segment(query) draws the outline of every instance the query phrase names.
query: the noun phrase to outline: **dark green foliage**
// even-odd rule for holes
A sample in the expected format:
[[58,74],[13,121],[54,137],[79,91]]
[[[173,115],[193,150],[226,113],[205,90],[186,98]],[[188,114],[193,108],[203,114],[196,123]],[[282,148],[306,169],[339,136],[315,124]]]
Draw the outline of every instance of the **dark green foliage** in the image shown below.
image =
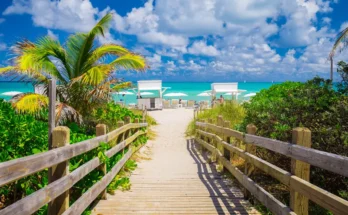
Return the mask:
[[338,64],[338,68],[337,71],[341,77],[342,80],[338,83],[337,87],[339,92],[343,94],[348,95],[348,64],[342,61],[341,60]]
[[[255,124],[258,129],[257,135],[290,142],[292,138],[292,128],[299,127],[306,127],[310,129],[312,133],[312,148],[345,156],[348,156],[348,97],[341,93],[343,91],[335,91],[332,86],[330,81],[317,78],[304,83],[294,82],[287,82],[273,86],[267,90],[263,90],[251,99],[250,103],[245,103],[246,116],[240,128],[243,132],[249,123]],[[347,178],[332,173],[315,167],[311,167],[311,182],[343,198],[347,198],[348,182]],[[269,152],[266,150],[258,149],[258,154],[261,158],[269,161],[288,170],[290,169],[290,160],[284,156]],[[319,210],[312,208],[311,210]]]
[[[42,152],[47,151],[48,147],[48,127],[47,118],[42,114],[39,119],[37,117],[26,114],[19,114],[14,111],[10,104],[0,99],[0,144],[1,148],[0,153],[0,162],[6,161]],[[44,187],[48,184],[47,175],[47,169],[33,175],[26,177],[8,185],[0,187],[0,209]],[[104,123],[108,125],[110,130],[116,127],[117,121],[122,120],[127,116],[130,116],[132,121],[136,118],[141,118],[141,115],[137,115],[125,108],[110,103],[106,105],[105,111],[100,108],[92,115],[97,123]],[[104,152],[112,147],[112,144],[102,143],[98,148],[84,154],[77,156],[70,160],[70,172],[74,170],[95,157],[99,157],[102,161],[106,163],[108,172],[122,157],[122,151],[111,158],[106,157]],[[96,169],[74,185],[70,192],[70,198],[72,204],[75,201],[94,184],[102,178],[102,172]],[[90,125],[80,125],[69,122],[65,125],[70,128],[70,141],[72,144],[95,137],[95,127]],[[113,185],[109,186],[108,190],[116,189],[120,186],[123,189],[130,184],[125,177],[118,177]],[[138,146],[147,142],[147,136],[142,136],[135,140],[134,145]],[[134,161],[128,161],[126,165],[125,169],[131,171],[137,166]],[[44,206],[36,214],[45,214],[48,206]]]
[[93,119],[98,123],[102,123],[107,125],[110,130],[115,129],[118,121],[124,121],[125,117],[127,116],[131,117],[131,121],[133,122],[135,118],[141,119],[143,115],[138,115],[133,113],[132,111],[127,108],[121,107],[120,105],[112,103],[108,103],[102,107],[97,109],[93,111],[92,116]]

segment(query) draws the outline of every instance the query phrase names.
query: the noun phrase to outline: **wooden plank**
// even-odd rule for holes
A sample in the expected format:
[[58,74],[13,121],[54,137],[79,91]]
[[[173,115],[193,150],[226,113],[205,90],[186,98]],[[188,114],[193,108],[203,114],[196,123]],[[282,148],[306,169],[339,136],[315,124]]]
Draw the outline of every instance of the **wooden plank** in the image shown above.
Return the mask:
[[290,214],[294,215],[296,214],[291,211],[291,209],[278,200],[272,195],[265,190],[254,182],[254,181],[247,176],[242,173],[237,167],[232,166],[232,164],[226,159],[220,155],[218,155],[219,159],[221,159],[224,165],[239,182],[253,195],[264,205],[275,214],[282,214],[280,215]]
[[326,209],[330,210],[333,214],[338,215],[342,215],[347,214],[348,210],[348,201],[345,200],[333,194],[314,185],[307,181],[295,176],[291,176],[290,181],[290,186],[298,192],[310,199],[314,202]]
[[254,155],[247,153],[245,153],[246,157],[246,159],[256,167],[264,172],[269,175],[273,177],[285,185],[289,186],[290,184],[290,179],[291,173],[288,172],[260,158]]
[[268,149],[275,152],[282,154],[295,159],[303,161],[310,164],[346,177],[348,177],[348,157],[338,155],[326,152],[304,147],[280,141],[253,135],[245,134],[245,141],[251,144]]
[[289,186],[289,184],[291,173],[288,172],[282,169],[277,166],[270,163],[252,154],[248,153],[243,150],[239,148],[226,143],[227,142],[222,142],[225,148],[236,154],[245,160],[246,160],[254,165],[261,170],[267,174],[268,174],[287,186]]
[[62,214],[64,215],[80,215],[96,198],[102,191],[104,189],[107,187],[126,162],[131,156],[133,151],[129,150],[124,156],[112,169],[109,173],[104,176],[101,180],[96,183],[86,192],[67,210]]
[[[69,189],[76,183],[100,165],[101,163],[98,157],[96,157],[81,166],[69,174],[59,179],[36,192],[22,199],[7,207],[0,211],[0,215],[25,214],[31,214],[35,212],[43,206]],[[126,141],[121,142],[123,143],[117,145],[105,152],[105,155],[109,157],[109,158],[113,156],[118,152],[120,152],[126,145]],[[142,131],[133,135],[134,136],[138,135],[142,135]]]
[[228,136],[236,138],[240,140],[244,140],[244,135],[243,133],[229,128],[225,128],[221,126],[219,126],[212,124],[208,123],[196,122],[197,127],[208,128],[216,132],[220,132]]
[[[247,176],[243,174],[240,170],[232,165],[227,159],[222,156],[223,155],[216,150],[214,151],[217,151],[217,155],[218,159],[220,159],[222,163],[240,183],[254,195],[258,200],[275,214],[282,214],[280,215],[290,214],[294,215],[296,214],[291,211],[291,209],[282,203],[269,193],[261,187],[258,185],[251,179]],[[198,142],[205,146],[205,147],[209,145],[204,141],[200,140]],[[211,149],[206,148],[210,151],[212,151],[212,149]]]
[[[249,177],[253,172],[255,169],[254,165],[252,163],[247,161],[245,164],[244,173],[245,175]],[[256,146],[248,143],[246,143],[246,147],[245,151],[250,154],[256,154]],[[250,134],[255,135],[257,130],[256,126],[252,124],[248,124],[246,128],[248,134]],[[243,191],[245,199],[249,199],[250,195],[251,195],[249,191],[246,189],[244,189]]]
[[[104,124],[98,124],[96,127],[96,136],[102,136],[106,134],[107,132],[107,126]],[[104,177],[107,173],[107,167],[105,162],[101,164],[98,168],[102,173]],[[104,189],[101,194],[100,198],[104,200],[108,199],[107,198],[107,191],[108,190]]]
[[218,141],[228,150],[233,153],[237,154],[238,156],[251,163],[261,170],[275,178],[285,185],[289,186],[289,182],[291,174],[288,172],[266,161],[265,161],[258,157],[249,153],[245,152],[245,151],[226,142],[221,140],[221,138],[220,138],[215,135],[199,130],[197,130],[198,133],[207,136],[215,138]]
[[[290,186],[290,206],[293,211],[297,214],[300,215],[308,215],[308,211],[309,203],[308,198],[300,193],[299,193],[294,190],[294,187]],[[292,144],[296,144],[301,146],[310,148],[311,146],[311,132],[309,129],[305,128],[294,128],[292,134]],[[291,159],[291,173],[296,176],[301,178],[307,181],[309,181],[310,175],[310,165],[307,163],[295,159]]]
[[[52,200],[49,204],[48,207],[48,214],[51,215],[59,215],[63,213],[68,207],[69,209],[69,191],[66,191]],[[64,147],[69,145],[70,143],[70,129],[67,127],[63,126],[59,126],[55,128],[54,127],[52,134],[52,147],[55,148]],[[69,174],[69,161],[65,161],[63,162],[51,167],[49,173],[52,175],[49,175],[49,184],[53,183],[55,181],[60,179]]]
[[108,133],[107,135],[108,137],[107,142],[111,141],[112,140],[121,134],[130,129],[145,127],[147,127],[148,124],[146,123],[140,123],[136,124],[132,123],[128,123],[130,124],[127,124]]
[[125,129],[145,127],[148,123],[141,123],[137,124],[131,124],[124,128],[117,129],[105,135],[77,143],[67,146],[55,149],[45,152],[9,161],[0,163],[0,186],[5,185],[19,179],[35,173],[42,170],[58,164],[64,161],[72,158],[76,156],[87,152],[98,147],[101,142],[107,142],[124,131]]
[[0,212],[1,215],[27,215],[35,213],[39,209],[46,204],[69,189],[76,183],[93,170],[98,167],[101,163],[97,157],[84,164],[74,171],[68,175],[61,178],[41,189],[30,195],[25,197],[22,199],[3,209]]
[[47,168],[60,163],[71,158],[76,156],[87,152],[99,146],[99,142],[106,142],[106,135],[95,138],[67,146],[55,149],[45,152],[21,158],[1,163],[0,164],[0,186],[2,186],[9,183]]

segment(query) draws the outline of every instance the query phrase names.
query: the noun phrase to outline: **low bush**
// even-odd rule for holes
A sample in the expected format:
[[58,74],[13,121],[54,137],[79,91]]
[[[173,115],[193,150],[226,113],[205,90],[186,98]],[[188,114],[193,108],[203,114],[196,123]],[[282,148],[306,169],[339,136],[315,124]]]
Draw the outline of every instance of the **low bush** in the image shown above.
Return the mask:
[[[290,142],[292,138],[292,129],[296,127],[306,127],[310,129],[312,133],[312,148],[345,156],[348,156],[348,97],[333,88],[330,81],[317,78],[315,78],[305,83],[293,82],[287,82],[273,86],[267,90],[263,90],[251,99],[250,103],[246,103],[243,105],[246,111],[246,116],[241,125],[240,130],[245,132],[246,125],[253,123],[258,128],[257,135]],[[330,192],[347,199],[348,179],[320,168],[311,167],[311,182]],[[258,156],[287,170],[290,171],[290,158],[258,148],[257,152]],[[310,213],[328,213],[323,210],[316,207],[311,207]]]
[[[244,109],[241,105],[236,102],[227,100],[224,104],[215,106],[214,108],[205,110],[200,112],[197,117],[198,120],[204,120],[213,119],[214,123],[215,123],[218,116],[220,115],[224,118],[223,119],[230,122],[231,128],[235,128],[237,126],[242,122],[245,116],[245,113]],[[186,130],[186,136],[190,136],[195,134],[195,120],[194,120],[189,123],[189,124]]]
[[[34,116],[27,114],[19,114],[15,112],[10,103],[0,100],[0,128],[2,132],[0,132],[0,162],[6,161],[46,151],[48,150],[48,127],[47,118],[42,114],[38,116]],[[106,105],[105,109],[98,109],[88,118],[93,120],[92,122],[82,126],[72,122],[66,122],[66,126],[70,127],[70,140],[72,144],[95,137],[95,123],[103,123],[108,125],[110,130],[115,129],[117,121],[122,120],[127,116],[131,117],[132,121],[136,118],[140,118],[143,116],[111,103]],[[13,183],[0,187],[0,209],[7,206],[32,193],[42,188],[48,184],[47,174],[47,170],[42,171],[19,180]],[[70,171],[73,171],[80,166],[93,158],[98,156],[105,161],[109,171],[122,157],[122,152],[118,153],[109,160],[102,152],[111,148],[113,144],[101,144],[101,146],[91,151],[75,157],[70,160]],[[70,191],[70,198],[72,204],[75,201],[95,183],[102,178],[102,172],[99,170],[94,170],[72,187]],[[110,191],[119,187],[123,189],[128,186],[127,177],[121,175],[114,179],[114,182],[107,188]],[[148,137],[140,136],[134,143],[135,147],[147,142]],[[135,166],[134,162],[128,161],[125,169],[132,170]],[[47,209],[47,205],[38,211],[37,214],[45,214]],[[47,116],[47,110],[44,111]]]

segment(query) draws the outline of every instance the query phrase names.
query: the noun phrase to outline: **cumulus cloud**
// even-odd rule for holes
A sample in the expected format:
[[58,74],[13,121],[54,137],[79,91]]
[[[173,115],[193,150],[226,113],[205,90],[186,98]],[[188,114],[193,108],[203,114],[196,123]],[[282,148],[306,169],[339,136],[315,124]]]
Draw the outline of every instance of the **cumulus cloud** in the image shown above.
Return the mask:
[[13,0],[11,5],[3,11],[3,15],[18,14],[31,14],[34,25],[47,28],[65,30],[70,32],[74,32],[78,31],[83,32],[89,31],[96,23],[96,18],[99,12],[97,8],[94,8],[89,0],[63,0],[59,1],[43,0]]
[[0,51],[3,51],[7,49],[7,44],[6,43],[0,42]]
[[[326,0],[191,0],[148,0],[140,7],[134,8],[125,15],[120,15],[116,9],[106,7],[102,12],[93,6],[89,0],[63,0],[59,1],[45,0],[13,0],[11,5],[2,14],[31,14],[34,25],[52,29],[58,29],[70,32],[79,31],[87,31],[95,24],[97,19],[110,10],[114,15],[111,32],[115,31],[125,35],[132,35],[136,37],[136,44],[134,48],[145,55],[152,70],[161,71],[168,71],[172,75],[176,71],[189,71],[195,74],[212,74],[227,75],[233,73],[235,78],[240,78],[248,74],[254,74],[258,77],[266,77],[270,74],[276,74],[282,77],[307,77],[302,74],[325,73],[328,69],[327,57],[338,29],[332,29],[330,16],[332,5],[338,1]],[[112,33],[106,32],[106,38],[99,38],[100,43],[121,42],[115,39]],[[341,25],[341,30],[348,26],[346,22]],[[281,47],[286,51],[279,52]],[[334,60],[340,60],[341,56]]]
[[192,45],[192,46],[188,48],[188,52],[191,54],[200,55],[212,56],[216,56],[220,53],[219,52],[215,47],[211,45],[207,45],[205,41],[195,41]]

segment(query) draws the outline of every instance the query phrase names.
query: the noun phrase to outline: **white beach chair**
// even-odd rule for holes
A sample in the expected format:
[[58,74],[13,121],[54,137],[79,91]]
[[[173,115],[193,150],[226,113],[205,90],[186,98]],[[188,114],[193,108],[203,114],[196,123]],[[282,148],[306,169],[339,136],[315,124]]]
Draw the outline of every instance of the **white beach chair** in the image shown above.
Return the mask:
[[168,100],[163,100],[163,108],[167,109],[170,108],[170,101]]
[[194,108],[195,106],[195,101],[193,100],[189,100],[187,104],[187,108]]
[[172,99],[171,103],[171,107],[174,108],[178,108],[179,100],[177,99]]

